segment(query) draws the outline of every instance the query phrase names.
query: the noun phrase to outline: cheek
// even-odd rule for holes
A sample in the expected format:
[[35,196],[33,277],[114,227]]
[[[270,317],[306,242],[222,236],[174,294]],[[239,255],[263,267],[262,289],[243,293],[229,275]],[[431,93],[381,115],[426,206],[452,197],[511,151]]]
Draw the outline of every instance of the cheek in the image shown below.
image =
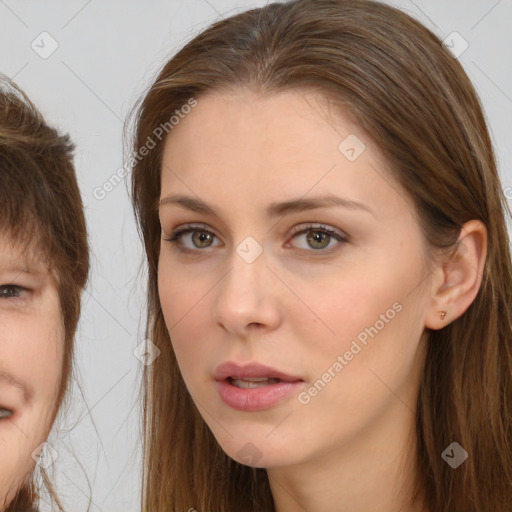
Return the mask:
[[317,361],[325,365],[338,355],[350,349],[353,340],[359,339],[363,344],[369,336],[366,330],[377,322],[377,327],[389,327],[381,319],[381,315],[393,320],[397,314],[392,305],[400,300],[400,294],[391,274],[383,271],[379,273],[371,270],[360,273],[354,270],[349,274],[341,271],[329,276],[323,283],[313,282],[302,282],[299,288],[301,298],[310,309],[290,300],[290,307],[286,308],[289,324],[294,331],[293,338],[299,343],[304,343],[303,351],[307,353],[306,361]]
[[[320,379],[319,387],[326,400],[361,408],[360,398],[369,401],[387,389],[376,376],[381,374],[384,381],[391,385],[404,379],[412,366],[420,337],[423,330],[422,316],[426,308],[428,296],[421,284],[426,276],[421,243],[414,244],[414,239],[410,245],[407,259],[398,257],[403,252],[398,244],[381,246],[365,253],[319,281],[304,281],[300,288],[300,296],[306,304],[311,305],[311,314],[302,306],[301,315],[295,313],[291,324],[296,347],[292,360],[304,366],[309,383],[313,383]],[[293,310],[299,312],[298,305]],[[316,397],[317,390],[311,393]]]
[[32,415],[26,417],[26,429],[33,433],[34,438],[44,437],[51,426],[50,423],[55,413],[56,401],[60,389],[64,351],[64,335],[62,326],[57,323],[53,317],[45,322],[41,321],[28,326],[23,334],[25,343],[16,350],[20,364],[20,371],[25,379],[30,382],[35,390],[34,403],[31,411]]
[[176,271],[174,265],[159,262],[158,271],[158,291],[163,314],[167,328],[171,336],[184,325],[188,324],[195,305],[199,302],[201,297],[204,293],[198,285],[197,281],[189,281],[190,273],[186,270],[182,272]]
[[369,418],[377,415],[390,400],[397,400],[391,390],[405,394],[404,402],[412,401],[406,390],[408,385],[412,391],[420,366],[421,354],[417,349],[423,329],[422,316],[428,304],[428,293],[422,283],[425,273],[419,253],[409,261],[379,259],[380,265],[367,266],[365,272],[353,271],[350,277],[339,278],[339,287],[324,288],[323,299],[315,302],[319,315],[336,334],[331,334],[324,328],[320,331],[328,334],[314,336],[314,331],[310,330],[308,336],[310,347],[306,354],[310,369],[310,387],[299,401],[321,418],[332,417],[334,421],[340,411],[349,411],[354,422],[363,425]]
[[43,317],[31,317],[14,319],[10,316],[9,320],[3,319],[9,336],[1,336],[0,353],[2,364],[20,379],[28,383],[34,391],[31,402],[25,407],[16,424],[4,423],[0,424],[0,474],[2,478],[0,484],[0,501],[4,499],[11,500],[14,496],[13,491],[20,487],[36,463],[32,455],[33,451],[46,440],[49,433],[56,406],[55,402],[59,391],[63,358],[63,329],[53,315]]
[[208,295],[208,291],[214,286],[215,280],[211,278],[197,277],[195,280],[193,272],[187,271],[179,272],[170,270],[175,266],[160,263],[158,271],[158,288],[160,301],[164,318],[171,340],[174,351],[184,378],[187,382],[188,368],[198,370],[198,358],[201,353],[208,353],[200,349],[211,343],[208,336],[208,323],[211,318],[211,299]]

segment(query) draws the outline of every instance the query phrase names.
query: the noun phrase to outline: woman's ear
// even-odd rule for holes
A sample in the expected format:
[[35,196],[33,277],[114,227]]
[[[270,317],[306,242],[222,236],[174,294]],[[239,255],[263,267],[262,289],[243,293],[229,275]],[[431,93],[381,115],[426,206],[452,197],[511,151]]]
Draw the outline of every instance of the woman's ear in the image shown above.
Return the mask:
[[441,260],[435,272],[439,278],[434,281],[433,295],[430,306],[425,319],[425,327],[435,330],[441,329],[464,313],[474,300],[480,288],[487,252],[487,230],[484,224],[478,220],[472,220],[467,222],[462,226],[455,250]]

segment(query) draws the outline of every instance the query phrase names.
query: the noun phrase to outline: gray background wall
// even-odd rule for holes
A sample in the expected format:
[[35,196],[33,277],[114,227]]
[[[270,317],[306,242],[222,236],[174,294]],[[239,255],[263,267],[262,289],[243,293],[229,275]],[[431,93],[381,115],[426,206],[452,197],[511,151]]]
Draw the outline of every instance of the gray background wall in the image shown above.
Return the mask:
[[[49,442],[55,450],[56,462],[50,467],[64,502],[70,511],[86,510],[90,498],[92,512],[134,512],[139,509],[140,443],[138,395],[142,365],[132,352],[143,339],[144,280],[139,271],[142,253],[128,199],[127,183],[122,182],[106,194],[98,190],[122,165],[122,131],[124,119],[137,98],[169,55],[211,22],[247,8],[264,5],[264,1],[208,0],[126,1],[86,0],[48,1],[0,0],[0,71],[14,79],[38,105],[48,120],[71,134],[77,146],[76,165],[85,205],[93,255],[91,280],[84,297],[84,309],[77,339],[77,371],[69,406],[52,432]],[[390,2],[416,17],[444,39],[456,30],[469,45],[459,57],[480,94],[495,144],[501,176],[508,198],[512,200],[512,149],[509,141],[512,125],[512,33],[509,28],[512,17],[512,0],[403,0]],[[456,52],[464,49],[465,42],[452,34]]]

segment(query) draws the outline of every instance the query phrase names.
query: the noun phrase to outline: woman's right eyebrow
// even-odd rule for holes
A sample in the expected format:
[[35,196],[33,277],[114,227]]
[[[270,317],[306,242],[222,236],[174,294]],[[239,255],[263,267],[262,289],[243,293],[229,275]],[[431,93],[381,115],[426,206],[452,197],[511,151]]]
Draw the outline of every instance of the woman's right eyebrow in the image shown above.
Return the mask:
[[[270,218],[282,217],[289,214],[321,208],[334,207],[341,207],[352,210],[359,210],[370,214],[375,217],[375,214],[369,206],[361,202],[329,194],[327,195],[309,198],[301,198],[293,199],[282,202],[271,203],[266,210],[266,214]],[[170,204],[173,204],[198,213],[208,214],[213,215],[218,217],[219,215],[215,208],[202,200],[192,197],[179,194],[172,194],[165,197],[160,200],[159,207]]]

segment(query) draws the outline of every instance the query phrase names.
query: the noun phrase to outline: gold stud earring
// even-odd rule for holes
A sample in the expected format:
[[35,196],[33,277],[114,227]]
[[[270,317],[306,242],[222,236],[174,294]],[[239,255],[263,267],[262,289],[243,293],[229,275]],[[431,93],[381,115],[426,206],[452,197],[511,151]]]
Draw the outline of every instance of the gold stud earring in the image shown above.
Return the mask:
[[441,311],[440,312],[440,317],[442,321],[445,318],[447,311],[445,310]]

